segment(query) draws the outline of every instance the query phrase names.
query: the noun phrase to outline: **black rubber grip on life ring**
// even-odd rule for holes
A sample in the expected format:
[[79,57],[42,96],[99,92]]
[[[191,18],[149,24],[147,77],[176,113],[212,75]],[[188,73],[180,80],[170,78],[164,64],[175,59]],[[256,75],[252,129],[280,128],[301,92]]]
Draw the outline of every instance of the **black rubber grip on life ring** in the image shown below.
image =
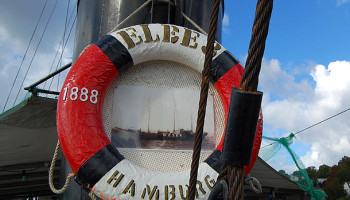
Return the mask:
[[223,147],[222,159],[224,165],[245,166],[249,165],[254,142],[257,124],[261,105],[262,98],[263,92],[252,92],[242,91],[237,88],[232,88],[231,98],[229,108],[226,127],[224,140]]
[[96,154],[87,160],[79,169],[77,173],[76,178],[78,182],[87,184],[91,187],[97,183],[100,179],[116,165],[125,158],[119,153],[119,152],[113,145],[109,144],[110,145],[107,145],[103,148],[99,150]]
[[212,59],[212,63],[210,71],[210,82],[213,84],[215,84],[217,80],[218,80],[224,75],[233,67],[239,63],[239,62],[230,52],[226,50],[219,55],[213,60]]
[[213,169],[218,173],[220,173],[221,172],[223,167],[221,159],[222,152],[220,150],[216,150],[203,162],[205,162]]
[[118,40],[114,37],[110,35],[106,35],[96,42],[95,45],[99,47],[113,63],[117,69],[119,73],[121,73],[125,71],[130,67],[134,65],[133,60],[129,52],[125,46]]

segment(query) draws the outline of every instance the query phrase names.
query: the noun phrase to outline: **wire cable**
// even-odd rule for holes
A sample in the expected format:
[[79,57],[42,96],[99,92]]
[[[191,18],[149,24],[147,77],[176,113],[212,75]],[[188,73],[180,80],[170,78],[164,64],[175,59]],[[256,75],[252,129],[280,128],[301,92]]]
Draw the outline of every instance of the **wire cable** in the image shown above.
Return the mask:
[[346,112],[350,110],[350,108],[347,108],[347,109],[340,112],[334,115],[323,120],[308,127],[296,132],[295,134],[294,132],[295,135],[300,133],[311,128],[324,122],[337,116]]
[[14,80],[10,90],[9,94],[7,98],[4,106],[2,112],[3,113],[5,109],[8,102],[9,98],[11,94],[16,81],[18,77],[19,73],[21,69],[26,56],[31,43],[35,34],[39,23],[41,19],[43,13],[47,4],[48,0],[46,0],[46,1],[41,11],[40,15],[38,19],[35,27],[31,37],[28,45],[23,57],[20,65]]
[[204,65],[202,75],[202,80],[200,93],[200,97],[198,109],[197,122],[196,130],[192,156],[192,160],[190,173],[189,188],[188,186],[189,193],[188,200],[194,200],[195,198],[199,162],[201,147],[205,117],[209,84],[209,79],[210,69],[212,64],[212,60],[214,48],[215,37],[217,30],[217,26],[219,11],[219,9],[221,2],[220,0],[214,0],[212,6],[209,28],[209,35],[208,33]]
[[266,145],[262,147],[259,148],[261,149],[274,144],[278,142],[273,142],[271,143]]
[[[56,71],[57,70],[60,63],[61,58],[62,60],[63,53],[70,37],[72,31],[77,18],[76,16],[71,27],[67,38],[65,43],[63,47],[63,50],[60,55],[59,61],[56,67]],[[52,77],[49,87],[49,91],[51,87],[53,82],[53,78]]]
[[[247,60],[245,65],[245,69],[241,80],[239,89],[245,92],[257,92],[259,73],[260,73],[262,58],[264,53],[266,40],[268,33],[270,20],[272,12],[273,4],[273,0],[258,0],[256,8],[255,17],[252,30],[252,36],[250,41]],[[243,181],[244,183],[244,167],[239,165],[235,163],[228,163],[221,172],[218,177],[218,181],[225,180],[228,184],[228,200],[243,200],[244,198]]]
[[[62,50],[61,55],[63,54],[64,48],[63,50],[65,35],[66,37],[67,23],[69,11],[70,0],[69,0],[67,6],[65,21],[64,31],[63,35],[62,46]],[[60,74],[59,72],[58,76],[57,83],[56,91],[58,91],[59,84]],[[60,64],[62,61],[62,59],[60,59],[59,62]],[[56,69],[57,71],[57,68]]]
[[51,12],[48,20],[46,24],[43,32],[41,36],[38,44],[36,48],[32,58],[26,72],[20,87],[19,88],[18,92],[14,101],[13,105],[14,107],[16,102],[22,87],[27,76],[30,69],[35,56],[40,45],[43,37],[46,31],[48,25],[50,21],[57,4],[58,0],[56,0],[55,4]]
[[[49,74],[52,72],[54,64],[56,60],[57,56],[59,52],[58,50],[57,50],[51,65],[50,68],[48,75]],[[76,9],[76,5],[77,7],[76,3],[75,6],[74,6],[69,18],[68,23],[69,25],[71,21],[71,20]],[[75,23],[75,21],[77,16],[75,14],[75,18],[70,31],[71,32],[73,27]],[[60,44],[59,48],[61,48],[61,45],[64,44],[63,39],[62,37],[62,42],[58,43]],[[48,81],[45,81],[43,88],[45,89],[46,87],[46,83],[47,85]],[[69,35],[70,35],[69,33],[68,37],[69,39]],[[49,91],[49,88],[48,89]]]
[[[294,135],[296,135],[311,128],[320,124],[333,118],[346,112],[350,110],[350,107],[340,112],[325,119],[310,126],[294,133]],[[261,149],[274,144],[277,142],[273,142],[273,143],[268,144],[260,148]]]

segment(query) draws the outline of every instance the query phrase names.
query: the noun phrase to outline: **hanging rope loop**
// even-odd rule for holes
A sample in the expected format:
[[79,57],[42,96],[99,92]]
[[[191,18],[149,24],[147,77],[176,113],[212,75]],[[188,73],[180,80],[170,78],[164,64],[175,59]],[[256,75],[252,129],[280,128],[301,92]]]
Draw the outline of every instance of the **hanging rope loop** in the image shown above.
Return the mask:
[[49,185],[51,190],[56,194],[61,194],[66,191],[72,178],[74,178],[74,173],[69,173],[67,177],[64,186],[60,189],[56,189],[53,183],[53,178],[54,170],[57,158],[58,158],[58,152],[60,147],[60,143],[58,139],[58,141],[55,150],[53,158],[50,166],[49,173]]

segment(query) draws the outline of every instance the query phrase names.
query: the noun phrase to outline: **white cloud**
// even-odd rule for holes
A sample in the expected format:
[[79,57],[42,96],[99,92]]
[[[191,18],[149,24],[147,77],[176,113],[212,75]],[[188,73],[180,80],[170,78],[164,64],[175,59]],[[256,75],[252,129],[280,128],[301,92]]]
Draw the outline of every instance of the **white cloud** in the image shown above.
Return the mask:
[[343,4],[348,3],[350,2],[350,0],[337,0],[337,5],[339,6]]
[[[0,97],[0,113],[4,106],[12,85],[14,81],[22,60],[24,52],[26,47],[25,48],[15,44],[20,44],[14,40],[8,40],[12,37],[5,32],[1,31],[1,25],[0,28],[0,49],[5,49],[7,50],[0,53],[0,88],[3,93]],[[34,51],[30,49],[23,64],[21,69],[18,74],[14,87],[11,93],[10,98],[6,106],[6,109],[11,108],[13,105],[18,92],[20,92],[16,102],[19,103],[26,93],[26,92],[23,88],[32,84],[40,79],[44,77],[48,74],[54,58],[55,50],[47,51],[38,51],[33,61],[26,77],[21,88],[19,88],[23,80],[32,58]],[[71,61],[72,49],[67,47],[63,55],[61,65],[67,64]],[[57,90],[62,85],[65,76],[62,74],[59,82],[57,80],[58,75],[52,84],[51,90]],[[53,71],[56,69],[57,63],[58,57],[53,65]],[[51,44],[55,47],[55,42]],[[56,83],[60,83],[58,88]],[[48,89],[48,82],[46,89]]]
[[[280,64],[278,60],[272,59],[263,61],[260,83],[260,87],[264,94],[263,108],[264,118],[264,126],[269,127],[264,131],[264,135],[271,136],[268,131],[272,129],[281,129],[285,131],[283,134],[298,131],[323,120],[333,115],[350,107],[350,80],[347,75],[350,74],[350,61],[337,61],[329,63],[328,67],[321,65],[314,65],[310,74],[314,82],[306,80],[296,81],[293,77],[281,69]],[[301,158],[305,166],[326,164],[331,165],[335,164],[345,155],[349,156],[350,148],[350,112],[347,112],[303,132],[297,135],[298,140],[305,145],[311,146],[310,150]],[[286,135],[278,135],[280,137]]]
[[301,82],[296,82],[294,77],[292,75],[281,69],[280,63],[277,59],[273,59],[269,60],[263,59],[262,64],[262,68],[259,82],[259,86],[264,89],[264,93],[270,94],[275,96],[281,99],[284,99],[289,97],[291,93],[296,93],[298,90],[298,96],[293,97],[304,98],[308,96],[304,95],[311,91],[311,87],[307,80],[299,81]]
[[[22,58],[17,56],[23,54],[21,50],[21,48],[19,48],[18,43],[16,40],[9,40],[10,36],[10,35],[6,29],[0,25],[0,49],[6,49],[5,51],[1,51],[0,56],[0,90],[2,91],[2,95],[0,95],[0,113],[2,110],[4,105],[16,74]],[[14,87],[13,91],[18,91],[18,88]]]
[[229,35],[231,32],[229,28],[230,23],[229,18],[229,17],[225,12],[222,22],[223,26],[222,29],[224,34]]
[[229,20],[229,16],[225,13],[222,21],[224,27],[225,26],[229,26],[230,24]]
[[[0,113],[3,108],[26,50],[45,1],[38,1],[34,4],[29,4],[24,1],[6,1],[0,8],[0,85],[0,89],[3,95],[0,96]],[[58,3],[56,9],[44,35],[27,76],[21,89],[20,87],[42,33],[54,3],[48,3],[44,12],[24,61],[22,68],[19,73],[14,87],[6,107],[6,109],[11,108],[18,91],[20,91],[17,103],[22,99],[26,92],[23,88],[37,81],[47,75],[52,64],[53,59],[60,42],[61,42],[64,29],[65,17],[62,13],[66,13],[67,3]],[[62,59],[62,65],[67,64],[72,56],[72,42],[74,38],[74,31],[70,37],[70,41],[66,49]],[[57,90],[57,76],[52,84],[51,90]],[[70,14],[77,11],[72,7],[76,3],[72,2],[70,8]],[[59,85],[62,85],[64,74],[60,76]],[[74,20],[74,18],[69,21],[68,29]],[[55,71],[58,58],[53,66]],[[16,10],[19,12],[12,12]]]

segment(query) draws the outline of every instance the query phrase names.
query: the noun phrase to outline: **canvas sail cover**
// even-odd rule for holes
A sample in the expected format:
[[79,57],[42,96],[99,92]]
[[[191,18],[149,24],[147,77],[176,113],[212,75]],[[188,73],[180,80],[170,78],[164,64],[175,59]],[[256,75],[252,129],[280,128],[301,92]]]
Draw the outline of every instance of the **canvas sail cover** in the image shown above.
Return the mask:
[[28,163],[44,161],[50,161],[57,141],[56,118],[56,106],[57,100],[29,94],[27,94],[23,101],[14,107],[0,115],[0,158],[1,156],[0,165],[1,166],[11,165],[21,163]]

